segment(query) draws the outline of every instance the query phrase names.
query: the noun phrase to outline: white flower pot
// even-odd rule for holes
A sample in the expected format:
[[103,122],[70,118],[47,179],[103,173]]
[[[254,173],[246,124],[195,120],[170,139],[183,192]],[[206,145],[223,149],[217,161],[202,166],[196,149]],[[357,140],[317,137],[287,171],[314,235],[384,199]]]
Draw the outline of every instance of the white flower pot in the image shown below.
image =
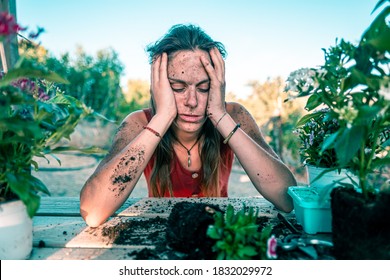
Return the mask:
[[8,202],[0,204],[0,260],[8,260],[26,259],[30,256],[32,249],[32,229],[33,231],[32,219],[28,215],[25,206],[22,201],[18,200],[16,201]]
[[334,182],[352,183],[348,176],[352,177],[357,183],[357,177],[347,170],[345,169],[341,169],[340,173],[336,170],[329,172],[325,174],[320,178],[316,180],[314,179],[325,170],[328,168],[326,168],[316,167],[308,165],[307,167],[307,171],[309,184],[310,187],[315,187],[319,191],[323,190],[326,187],[333,185]]

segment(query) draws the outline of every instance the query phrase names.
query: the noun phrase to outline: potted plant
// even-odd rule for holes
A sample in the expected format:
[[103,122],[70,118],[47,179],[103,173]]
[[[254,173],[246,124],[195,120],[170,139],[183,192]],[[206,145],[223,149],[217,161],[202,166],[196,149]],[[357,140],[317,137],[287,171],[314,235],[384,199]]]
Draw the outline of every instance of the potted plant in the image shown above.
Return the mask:
[[[50,154],[63,152],[69,150],[79,150],[76,148],[64,146],[62,140],[69,137],[80,120],[95,113],[76,99],[63,93],[54,83],[67,83],[64,79],[38,65],[31,65],[21,57],[12,69],[6,64],[4,49],[2,48],[2,56],[3,69],[9,69],[7,73],[1,75],[0,80],[0,175],[0,259],[24,259],[28,257],[32,249],[32,219],[39,207],[41,194],[50,194],[43,182],[31,175],[31,168],[39,168],[34,157],[45,157]],[[0,44],[4,43],[11,35],[15,34],[21,29],[10,14],[0,13]],[[94,148],[86,148],[83,152],[99,152]]]
[[[315,111],[304,116],[299,120],[296,126],[297,128],[295,132],[297,133],[301,143],[300,151],[300,156],[303,163],[307,168],[309,186],[321,189],[336,182],[347,181],[351,177],[355,177],[352,173],[348,171],[348,166],[342,169],[338,168],[338,164],[335,149],[331,148],[321,149],[325,139],[339,129],[339,123],[337,119],[329,117],[328,113],[329,109],[325,107],[325,108]],[[290,77],[290,79],[294,76],[294,72]],[[291,83],[289,85],[291,88]]]
[[[336,118],[339,123],[339,128],[325,139],[319,152],[331,148],[335,149],[338,168],[349,167],[357,174],[358,182],[340,183],[331,191],[332,231],[335,257],[341,259],[390,259],[390,198],[389,175],[390,152],[389,148],[390,140],[390,28],[387,19],[390,13],[390,6],[386,5],[378,14],[368,28],[363,34],[360,41],[357,45],[342,40],[334,46],[325,51],[325,64],[318,69],[314,69],[313,84],[305,91],[299,92],[298,96],[309,96],[306,106],[312,110],[321,106],[326,106],[330,110],[325,114],[328,119]],[[374,12],[383,7],[386,1],[379,1],[375,8]]]
[[[302,162],[307,169],[309,188],[302,186],[291,186],[288,191],[294,202],[294,208],[298,223],[302,225],[303,229],[306,233],[313,234],[320,232],[331,232],[332,228],[332,220],[330,204],[330,193],[329,188],[340,182],[349,182],[357,179],[347,168],[349,167],[339,168],[335,148],[331,148],[321,149],[325,139],[338,130],[340,126],[338,120],[329,116],[329,108],[323,106],[321,109],[315,110],[303,116],[297,123],[295,132],[298,136],[301,144],[299,151]],[[322,72],[316,69],[302,68],[291,73],[287,81],[286,90],[289,92],[290,96],[296,92],[302,94],[312,89],[315,83],[315,75]],[[310,111],[310,107],[305,108]]]

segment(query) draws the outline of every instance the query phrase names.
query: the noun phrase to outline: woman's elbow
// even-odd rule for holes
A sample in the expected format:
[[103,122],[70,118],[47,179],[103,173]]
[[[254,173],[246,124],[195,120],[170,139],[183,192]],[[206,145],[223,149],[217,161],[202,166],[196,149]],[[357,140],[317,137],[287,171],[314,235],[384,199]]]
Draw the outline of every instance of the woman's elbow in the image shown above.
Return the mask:
[[82,217],[86,223],[89,227],[97,227],[104,223],[106,219],[105,219],[95,211],[89,211],[84,208],[81,205],[80,208],[80,213]]
[[283,193],[281,202],[278,208],[282,211],[288,213],[290,213],[294,208],[294,206],[292,198],[288,193],[287,190]]
[[104,213],[102,213],[100,206],[94,203],[82,192],[81,196],[80,197],[80,214],[81,216],[87,224],[88,226],[93,227],[97,227],[104,223],[106,219],[104,216]]
[[277,208],[281,211],[286,212],[284,213],[288,213],[292,212],[293,208],[294,209],[292,201],[291,203],[286,203],[282,205],[279,207]]

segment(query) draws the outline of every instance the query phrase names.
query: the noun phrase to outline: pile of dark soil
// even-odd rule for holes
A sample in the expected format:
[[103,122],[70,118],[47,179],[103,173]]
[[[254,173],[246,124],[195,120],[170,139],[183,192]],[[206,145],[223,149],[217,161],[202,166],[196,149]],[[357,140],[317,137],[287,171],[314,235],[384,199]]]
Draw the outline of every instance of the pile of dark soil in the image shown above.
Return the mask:
[[383,191],[377,194],[370,194],[369,198],[365,199],[362,194],[351,188],[339,187],[333,189],[331,194],[332,212],[332,223],[334,250],[334,255],[336,259],[349,260],[390,260],[390,191]]
[[135,246],[140,245],[145,248],[138,251],[133,251],[128,253],[129,257],[139,260],[149,260],[172,259],[181,259],[184,257],[179,253],[167,247],[165,233],[167,223],[167,219],[159,217],[154,218],[122,221],[115,226],[105,227],[102,230],[102,235],[110,238],[113,244],[122,245],[133,245]]
[[[128,253],[128,257],[140,260],[161,260],[159,259],[173,260],[177,259],[192,260],[215,259],[215,254],[212,250],[213,240],[207,237],[206,233],[208,226],[214,222],[213,214],[217,211],[222,211],[219,206],[207,203],[179,202],[174,205],[168,218],[161,218],[161,217],[125,220],[114,226],[109,227],[107,226],[102,229],[102,235],[110,238],[114,244],[123,245],[140,245],[145,248],[138,250],[133,250]],[[268,225],[272,226],[272,233],[278,240],[282,240],[288,235],[292,233],[279,219],[272,218],[268,216],[261,216],[256,220],[259,226],[259,230]],[[307,259],[307,255],[299,250],[285,251],[277,249],[278,259]],[[320,259],[332,259],[328,248],[316,248]],[[302,229],[293,219],[292,223],[298,229]]]
[[193,259],[215,259],[215,254],[212,250],[212,247],[215,241],[206,236],[207,230],[209,226],[215,222],[213,216],[216,211],[222,212],[219,206],[205,203],[180,202],[174,206],[169,217],[166,232],[166,236],[167,244],[174,249],[181,252],[186,253],[188,258]]

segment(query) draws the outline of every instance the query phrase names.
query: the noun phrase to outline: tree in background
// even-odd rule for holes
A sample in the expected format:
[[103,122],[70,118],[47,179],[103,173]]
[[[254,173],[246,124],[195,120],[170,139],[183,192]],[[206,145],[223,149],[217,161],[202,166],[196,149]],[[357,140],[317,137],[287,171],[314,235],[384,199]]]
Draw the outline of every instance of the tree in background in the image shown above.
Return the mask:
[[238,98],[233,94],[230,93],[227,95],[230,101],[236,101],[244,105],[250,112],[261,129],[267,141],[288,166],[298,175],[303,174],[304,170],[301,165],[299,155],[299,139],[294,133],[296,123],[305,112],[303,108],[304,100],[302,100],[302,104],[294,104],[291,102],[285,103],[284,101],[287,97],[287,93],[284,92],[285,83],[280,76],[275,78],[269,78],[264,82],[256,81],[252,81],[248,84],[252,89],[252,93],[244,99]]
[[150,98],[150,85],[148,81],[136,79],[137,80],[129,79],[127,82],[127,88],[123,90],[123,94],[126,102],[126,105],[122,108],[124,117],[129,113],[149,106]]
[[[25,53],[32,64],[41,63],[53,71],[57,72],[70,82],[66,85],[60,85],[61,89],[80,100],[98,112],[111,119],[118,120],[122,117],[118,112],[118,108],[122,107],[125,100],[120,85],[120,78],[124,72],[124,67],[117,54],[113,49],[106,49],[98,51],[95,57],[88,54],[84,51],[82,47],[77,48],[74,58],[68,53],[63,54],[58,58],[53,56],[41,46],[33,46],[27,41],[20,50],[21,53]],[[31,48],[38,48],[38,51],[31,51]]]

